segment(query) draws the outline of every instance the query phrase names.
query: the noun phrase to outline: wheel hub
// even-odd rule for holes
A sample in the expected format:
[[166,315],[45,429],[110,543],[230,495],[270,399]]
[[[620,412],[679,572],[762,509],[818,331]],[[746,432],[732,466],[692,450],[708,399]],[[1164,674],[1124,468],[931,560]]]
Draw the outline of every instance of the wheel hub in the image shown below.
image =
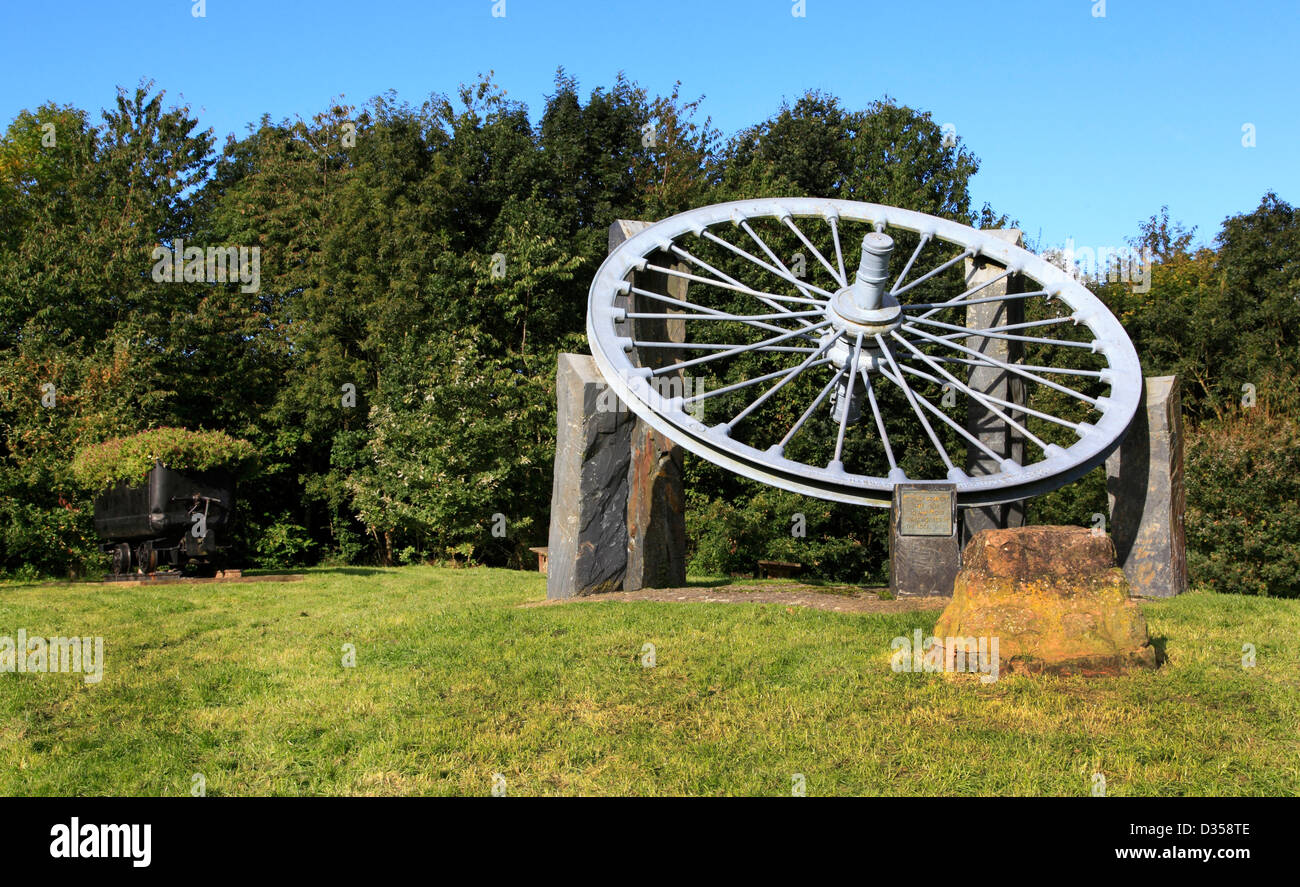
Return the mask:
[[[832,330],[819,340],[819,346],[825,346],[830,339],[837,340],[826,349],[825,356],[829,359],[836,370],[841,370],[850,365],[853,355],[857,333],[848,334],[840,330]],[[879,366],[883,361],[883,356],[874,340],[864,337],[858,362],[858,369],[871,373],[878,372]]]
[[861,308],[857,300],[858,283],[837,292],[827,307],[825,315],[840,334],[845,334],[852,340],[861,332],[868,340],[877,335],[884,335],[901,326],[903,319],[902,308],[896,299],[887,293],[883,293],[880,308]]
[[894,246],[893,238],[879,231],[873,231],[863,238],[861,250],[861,264],[855,276],[854,283],[837,291],[827,304],[826,316],[834,328],[852,341],[860,334],[870,343],[875,336],[887,334],[903,324],[902,310],[898,301],[887,289],[889,258]]

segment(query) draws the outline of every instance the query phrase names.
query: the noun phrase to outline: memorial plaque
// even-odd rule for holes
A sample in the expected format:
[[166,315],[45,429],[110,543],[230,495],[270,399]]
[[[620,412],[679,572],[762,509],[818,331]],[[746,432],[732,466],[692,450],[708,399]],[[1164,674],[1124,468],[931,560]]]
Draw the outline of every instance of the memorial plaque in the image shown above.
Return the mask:
[[950,596],[960,563],[956,514],[956,489],[954,484],[905,483],[896,485],[893,491],[890,526],[890,558],[891,590],[897,596]]
[[917,489],[904,489],[899,491],[899,533],[905,536],[951,536],[954,532],[953,496],[950,491],[935,492]]

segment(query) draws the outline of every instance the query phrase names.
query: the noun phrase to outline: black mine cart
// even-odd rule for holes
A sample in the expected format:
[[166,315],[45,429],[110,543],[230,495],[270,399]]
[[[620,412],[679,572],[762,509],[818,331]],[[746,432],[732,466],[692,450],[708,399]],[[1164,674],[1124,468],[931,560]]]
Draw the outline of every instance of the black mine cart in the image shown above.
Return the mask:
[[112,574],[120,576],[133,572],[152,573],[161,569],[189,570],[202,575],[211,575],[219,566],[226,547],[220,541],[231,522],[234,499],[234,483],[229,473],[221,470],[177,472],[157,461],[141,483],[122,482],[98,495],[94,503],[94,524],[96,532],[108,542],[103,549],[112,556]]

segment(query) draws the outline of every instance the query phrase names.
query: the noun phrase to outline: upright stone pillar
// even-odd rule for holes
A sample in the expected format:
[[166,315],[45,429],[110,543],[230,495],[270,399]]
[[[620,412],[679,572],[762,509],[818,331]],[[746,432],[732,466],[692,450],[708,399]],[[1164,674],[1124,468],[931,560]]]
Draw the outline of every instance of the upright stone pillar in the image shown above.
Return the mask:
[[[624,590],[684,586],[686,577],[685,496],[683,482],[683,450],[644,422],[632,417],[631,451],[627,482],[628,497],[626,506],[627,560]],[[680,320],[643,318],[627,321],[632,326],[628,333],[635,340],[685,342],[685,322]],[[686,299],[686,279],[649,270],[632,273],[632,284],[635,289],[679,300]],[[671,348],[642,348],[633,350],[632,361],[641,367],[660,368],[680,361],[682,352]],[[637,313],[676,313],[670,303],[635,292],[626,296],[628,309]],[[609,251],[649,225],[645,222],[618,220],[609,229]],[[656,391],[665,398],[684,395],[684,379],[680,371],[656,376]],[[650,256],[649,264],[677,269],[678,263],[672,254],[657,252]]]
[[627,569],[627,537],[626,514],[633,421],[629,412],[619,410],[591,356],[561,353],[557,368],[557,439],[548,545],[547,598],[565,598],[621,590]]
[[[1001,458],[1009,458],[1021,464],[1024,459],[1024,439],[1006,421],[972,398],[968,398],[967,430],[1000,457],[994,460],[973,444],[968,445],[966,471],[972,477],[997,473]],[[1015,502],[963,509],[963,545],[982,529],[1002,529],[1021,526],[1024,522],[1024,502]],[[1025,386],[1023,377],[994,367],[971,367],[967,381],[971,389],[1019,405],[1025,403]],[[1024,299],[1009,299],[969,305],[966,309],[966,326],[974,331],[1024,322]],[[967,337],[966,346],[1003,363],[1014,363],[1022,360],[1023,346],[1017,341],[987,336],[972,335]],[[981,256],[965,261],[967,289],[971,289],[1004,273],[1006,268]],[[986,286],[971,297],[983,299],[1024,292],[1021,275],[1011,275]],[[1022,245],[1021,232],[1014,228],[988,232],[1018,246]],[[1021,423],[1025,414],[999,407],[1005,413]]]
[[[565,598],[627,589],[679,586],[685,584],[685,536],[682,450],[634,416],[612,393],[589,355],[561,354],[557,368],[557,440],[548,546],[548,598]],[[685,322],[671,319],[634,319],[625,333],[634,339],[685,342]],[[680,300],[686,297],[685,280],[660,272],[634,272],[632,284],[637,289]],[[623,307],[638,313],[673,313],[672,305],[636,292],[620,297]],[[671,347],[635,351],[632,360],[642,366],[661,367],[677,362],[681,353]],[[621,220],[610,227],[610,251],[649,223]],[[682,374],[671,373],[662,375],[658,386],[663,397],[684,395]],[[655,253],[650,262],[663,267],[677,267],[673,256]]]
[[890,519],[889,553],[890,557],[890,588],[895,597],[920,596],[952,596],[955,580],[961,566],[961,552],[959,544],[955,484],[898,483],[893,489]]
[[1185,502],[1180,388],[1178,376],[1146,378],[1143,400],[1120,447],[1107,460],[1107,487],[1111,518],[1111,532],[1119,562],[1136,596],[1144,597],[1170,597],[1184,592],[1188,585],[1184,521]]

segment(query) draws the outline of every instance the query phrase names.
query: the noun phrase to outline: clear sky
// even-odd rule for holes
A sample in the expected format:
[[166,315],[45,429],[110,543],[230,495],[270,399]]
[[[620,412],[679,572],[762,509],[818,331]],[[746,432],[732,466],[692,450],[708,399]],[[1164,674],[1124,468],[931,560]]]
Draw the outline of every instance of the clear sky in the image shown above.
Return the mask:
[[[1212,238],[1224,216],[1251,210],[1269,188],[1293,204],[1300,201],[1300,1],[1106,0],[1101,18],[1098,0],[967,0],[963,2],[803,0],[801,18],[794,0],[504,0],[505,17],[493,17],[502,0],[206,0],[204,18],[193,17],[194,0],[4,0],[0,13],[0,119],[52,99],[96,111],[111,104],[116,86],[133,86],[144,76],[191,105],[222,140],[265,114],[309,117],[341,93],[354,105],[390,88],[414,104],[493,69],[498,82],[536,118],[562,64],[584,91],[611,83],[620,69],[654,95],[682,80],[684,97],[706,96],[704,108],[725,135],[762,119],[809,88],[828,89],[854,109],[886,94],[950,124],[983,164],[972,184],[976,208],[985,201],[1019,220],[1038,246],[1119,246],[1136,233],[1138,223],[1168,204],[1172,218],[1198,227],[1198,241]],[[1245,125],[1253,126],[1255,147],[1243,147]]]

